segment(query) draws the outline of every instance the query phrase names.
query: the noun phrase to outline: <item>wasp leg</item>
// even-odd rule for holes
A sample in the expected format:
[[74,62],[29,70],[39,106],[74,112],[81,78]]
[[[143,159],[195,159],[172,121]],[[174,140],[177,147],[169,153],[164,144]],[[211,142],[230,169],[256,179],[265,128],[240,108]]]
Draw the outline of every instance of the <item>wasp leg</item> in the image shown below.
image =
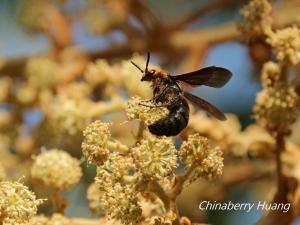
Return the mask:
[[[164,94],[165,94],[166,91],[168,87],[167,86],[165,87],[164,88],[161,92],[151,99],[145,100],[143,101],[148,102],[155,101]],[[144,104],[139,104],[142,105]],[[148,105],[143,105],[146,106]]]
[[173,104],[179,99],[179,95],[177,96],[168,103],[164,104],[154,105],[149,105],[141,103],[138,104],[144,106],[151,108],[166,107],[167,107]]

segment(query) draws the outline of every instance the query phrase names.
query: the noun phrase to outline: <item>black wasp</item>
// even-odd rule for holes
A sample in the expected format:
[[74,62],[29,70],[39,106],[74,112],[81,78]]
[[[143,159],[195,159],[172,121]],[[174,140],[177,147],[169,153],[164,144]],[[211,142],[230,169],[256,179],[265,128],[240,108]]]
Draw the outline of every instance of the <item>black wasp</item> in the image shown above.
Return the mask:
[[189,107],[187,101],[188,100],[195,105],[210,113],[219,120],[226,120],[225,116],[221,111],[211,104],[203,99],[183,90],[178,83],[183,82],[193,86],[203,85],[216,88],[220,88],[226,84],[232,75],[230,71],[224,68],[212,66],[210,67],[206,67],[196,71],[179,75],[171,75],[167,72],[153,69],[148,70],[148,66],[150,58],[150,53],[148,52],[145,72],[135,63],[131,62],[135,66],[144,74],[141,81],[151,81],[153,90],[153,102],[158,104],[150,107],[159,107],[165,106],[169,111],[169,115],[148,126],[151,133],[160,136],[164,135],[167,136],[174,136],[178,134],[187,126],[189,118]]

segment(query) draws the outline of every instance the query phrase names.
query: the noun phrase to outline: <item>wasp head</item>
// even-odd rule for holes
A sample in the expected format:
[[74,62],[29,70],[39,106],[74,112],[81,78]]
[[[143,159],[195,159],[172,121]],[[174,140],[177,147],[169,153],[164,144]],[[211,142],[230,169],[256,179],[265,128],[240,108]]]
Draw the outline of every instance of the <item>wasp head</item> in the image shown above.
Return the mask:
[[145,70],[142,70],[137,64],[132,61],[130,62],[136,67],[144,74],[142,78],[141,77],[141,81],[151,81],[156,78],[166,78],[168,77],[168,73],[154,69],[152,69],[148,70],[148,68],[150,57],[150,53],[148,52],[146,65]]
[[146,71],[146,72],[141,79],[141,81],[149,81],[153,80],[156,76],[158,72],[154,69],[153,69]]

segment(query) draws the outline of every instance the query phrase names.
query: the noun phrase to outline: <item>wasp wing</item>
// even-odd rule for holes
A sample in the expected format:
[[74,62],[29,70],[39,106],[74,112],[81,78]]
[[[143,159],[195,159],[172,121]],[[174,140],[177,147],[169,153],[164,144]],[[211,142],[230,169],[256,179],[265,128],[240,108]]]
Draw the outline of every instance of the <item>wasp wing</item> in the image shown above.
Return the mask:
[[203,99],[190,93],[184,91],[183,93],[184,97],[196,106],[199,107],[208,112],[218,119],[223,121],[227,119],[226,118],[224,114],[218,109],[210,103]]
[[182,81],[191,85],[203,85],[211,87],[219,88],[222,87],[228,82],[232,75],[232,73],[228,70],[224,68],[220,67],[210,66],[212,67],[206,67],[196,71],[184,74],[172,76],[170,76],[172,80],[178,81]]

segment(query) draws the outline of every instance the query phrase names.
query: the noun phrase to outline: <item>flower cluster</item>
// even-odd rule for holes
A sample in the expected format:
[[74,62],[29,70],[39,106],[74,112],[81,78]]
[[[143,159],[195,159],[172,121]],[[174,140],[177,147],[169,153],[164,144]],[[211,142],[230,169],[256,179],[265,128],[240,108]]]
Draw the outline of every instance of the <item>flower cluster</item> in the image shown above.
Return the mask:
[[287,28],[276,30],[276,32],[271,35],[268,36],[270,37],[266,40],[272,47],[275,53],[278,60],[284,62],[284,61],[288,62],[293,65],[296,65],[300,63],[300,29],[297,27],[287,27]]
[[[173,211],[166,211],[156,206],[150,215],[144,217],[146,208],[143,199],[154,194],[159,191],[158,197],[166,190],[171,191],[171,181],[173,180],[178,158],[177,151],[173,143],[171,138],[163,137],[158,137],[148,134],[143,137],[132,146],[128,147],[117,141],[112,138],[109,129],[109,124],[98,121],[95,121],[88,126],[84,132],[84,140],[82,145],[84,157],[97,166],[97,172],[94,183],[89,187],[88,196],[90,208],[98,212],[100,211],[113,220],[119,221],[123,224],[133,224],[146,222],[152,224],[165,224],[174,220],[176,216]],[[200,177],[211,179],[221,174],[223,165],[222,151],[217,147],[213,148],[208,144],[208,140],[198,134],[189,136],[188,141],[183,143],[179,153],[181,160],[185,163],[187,170],[192,170],[193,176],[188,177],[191,182]],[[139,119],[145,123],[146,117],[142,117]],[[137,104],[136,109],[144,107]],[[129,100],[129,105],[132,104]]]
[[1,224],[19,224],[28,222],[37,212],[37,208],[44,200],[38,200],[33,192],[29,190],[26,186],[18,182],[1,181],[0,184],[0,220]]
[[185,164],[187,168],[195,168],[194,177],[195,178],[201,177],[207,179],[211,179],[217,176],[222,174],[223,163],[222,152],[219,147],[213,147],[209,144],[208,139],[197,133],[189,136],[187,141],[183,142],[179,151],[180,158]]
[[111,136],[111,135],[109,131],[109,123],[102,123],[102,122],[98,120],[88,125],[90,126],[87,126],[83,133],[84,139],[83,143],[82,144],[82,148],[83,154],[89,162],[94,164],[96,165],[100,165],[107,159],[109,152],[108,147],[107,149],[108,142]]
[[89,63],[84,75],[85,78],[88,83],[94,86],[99,85],[104,85],[108,83],[111,83],[116,84],[120,83],[120,76],[118,76],[115,72],[114,68],[110,65],[109,65],[107,61],[102,59],[98,59],[95,63]]
[[261,79],[262,84],[264,88],[271,87],[275,86],[278,82],[280,82],[281,69],[279,65],[273,62],[269,61],[263,65]]
[[62,95],[54,98],[51,106],[51,110],[46,111],[48,117],[48,121],[53,128],[58,132],[59,132],[71,135],[75,135],[85,127],[91,120],[91,119],[87,110],[91,110],[93,108],[94,104],[90,101],[86,99],[81,99],[80,101]]
[[29,60],[26,66],[26,74],[29,84],[38,89],[47,88],[52,86],[55,84],[57,73],[57,66],[56,62],[55,62],[49,58],[43,57],[36,57],[38,58],[33,58]]
[[89,208],[94,212],[98,214],[101,214],[104,208],[103,209],[103,205],[100,200],[103,195],[103,193],[100,189],[100,185],[95,182],[91,183],[93,184],[90,184],[87,190],[87,197],[89,205]]
[[107,32],[122,23],[123,23],[127,16],[128,6],[127,1],[122,1],[118,2],[112,1],[98,1],[88,0],[86,6],[85,22],[87,23],[88,27],[92,33],[97,34],[102,34]]
[[127,106],[125,110],[128,120],[138,119],[142,121],[147,125],[153,124],[154,123],[160,119],[165,117],[167,116],[169,112],[167,108],[165,107],[152,107],[150,106],[155,104],[152,102],[147,101],[143,100],[139,97],[132,97],[128,102]]
[[273,132],[277,130],[284,132],[288,132],[289,126],[294,123],[299,113],[300,100],[295,90],[292,86],[279,85],[279,86],[265,88],[263,91],[257,94],[256,101],[254,108],[255,118],[263,123],[269,130]]
[[104,193],[101,199],[104,208],[106,213],[114,219],[120,220],[124,224],[131,224],[138,223],[141,218],[142,212],[141,208],[138,202],[137,191],[133,189],[130,185],[122,185],[119,183],[115,183],[115,185],[108,189]]
[[[135,172],[136,170],[136,166],[133,161],[134,160],[130,157],[125,157],[121,154],[117,152],[112,152],[102,166],[98,166],[97,171],[96,180],[104,189],[110,185],[116,183],[116,182],[124,184],[128,184],[132,183],[132,178],[133,180],[136,176]],[[104,181],[105,183],[102,182]]]
[[31,169],[31,177],[41,182],[45,185],[60,190],[67,190],[74,186],[74,185],[78,183],[82,175],[82,171],[81,169],[79,160],[70,156],[67,152],[61,150],[54,149],[45,151],[40,154],[36,157],[33,165]]
[[262,36],[269,32],[271,27],[272,22],[271,13],[272,8],[268,0],[251,0],[248,5],[245,6],[241,11],[241,15],[242,19],[240,25],[240,30],[245,34],[250,37],[253,37]]
[[163,177],[171,176],[174,172],[174,170],[177,166],[177,162],[176,149],[172,142],[170,138],[162,138],[150,137],[141,141],[137,146],[132,149],[132,153],[136,163],[138,169],[142,174],[148,178],[155,178],[158,180],[165,178]]

